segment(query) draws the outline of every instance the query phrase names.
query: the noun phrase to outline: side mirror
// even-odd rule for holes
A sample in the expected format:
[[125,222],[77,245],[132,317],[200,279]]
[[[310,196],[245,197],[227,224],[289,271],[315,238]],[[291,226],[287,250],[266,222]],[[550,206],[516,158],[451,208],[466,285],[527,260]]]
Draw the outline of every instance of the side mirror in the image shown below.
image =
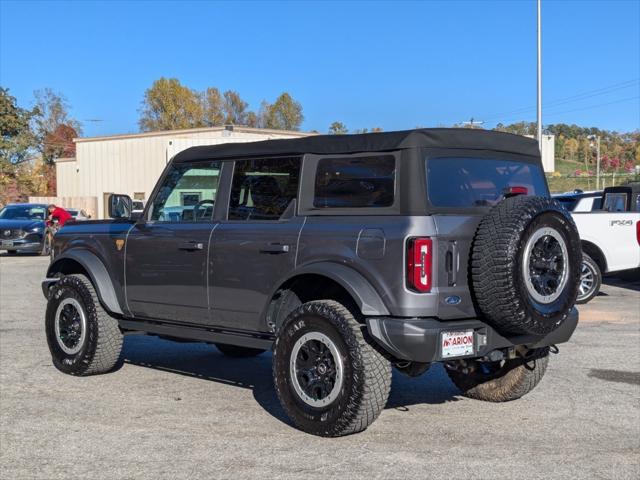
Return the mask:
[[115,194],[109,195],[108,206],[108,212],[110,217],[114,219],[123,219],[128,220],[132,218],[132,214],[133,206],[132,199],[127,195]]

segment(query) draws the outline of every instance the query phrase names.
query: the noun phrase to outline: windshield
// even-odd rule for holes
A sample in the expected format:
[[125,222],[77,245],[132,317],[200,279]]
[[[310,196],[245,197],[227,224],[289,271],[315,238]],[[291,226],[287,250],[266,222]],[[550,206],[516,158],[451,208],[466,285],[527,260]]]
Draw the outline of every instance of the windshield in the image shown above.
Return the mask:
[[427,173],[428,195],[431,204],[436,207],[467,208],[493,206],[503,199],[504,192],[507,187],[526,187],[528,195],[548,196],[548,191],[543,172],[539,165],[518,161],[484,158],[460,157],[427,158]]
[[0,210],[0,219],[11,220],[45,220],[45,208],[41,206],[19,205],[7,206]]

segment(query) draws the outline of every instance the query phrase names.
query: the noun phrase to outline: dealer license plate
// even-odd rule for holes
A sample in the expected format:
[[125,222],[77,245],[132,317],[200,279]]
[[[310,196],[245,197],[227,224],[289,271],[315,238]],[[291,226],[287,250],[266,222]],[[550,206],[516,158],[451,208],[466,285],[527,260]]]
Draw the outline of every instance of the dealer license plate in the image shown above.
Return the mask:
[[464,330],[462,331],[455,331],[441,332],[441,337],[442,357],[447,358],[471,355],[474,353],[474,330]]
[[0,246],[5,247],[12,247],[14,245],[13,241],[2,241]]

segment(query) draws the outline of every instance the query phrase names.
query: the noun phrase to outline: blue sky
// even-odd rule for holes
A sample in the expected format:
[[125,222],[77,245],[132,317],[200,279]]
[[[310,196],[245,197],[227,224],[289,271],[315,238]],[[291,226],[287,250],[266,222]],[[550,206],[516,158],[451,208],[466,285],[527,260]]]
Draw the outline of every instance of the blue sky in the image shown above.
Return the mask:
[[[349,129],[381,127],[386,130],[448,125],[470,119],[485,120],[487,126],[535,118],[536,88],[536,3],[532,1],[316,2],[37,2],[0,0],[0,85],[7,87],[23,106],[31,104],[33,89],[50,87],[65,94],[72,106],[72,114],[83,123],[85,136],[137,131],[138,110],[145,90],[159,76],[176,77],[187,86],[200,90],[209,86],[237,90],[256,110],[261,100],[273,101],[280,92],[288,91],[304,105],[304,130],[326,131],[333,120],[343,121]],[[542,120],[545,124],[563,122],[623,131],[640,129],[640,0],[576,1],[543,0],[543,103],[549,103]]]

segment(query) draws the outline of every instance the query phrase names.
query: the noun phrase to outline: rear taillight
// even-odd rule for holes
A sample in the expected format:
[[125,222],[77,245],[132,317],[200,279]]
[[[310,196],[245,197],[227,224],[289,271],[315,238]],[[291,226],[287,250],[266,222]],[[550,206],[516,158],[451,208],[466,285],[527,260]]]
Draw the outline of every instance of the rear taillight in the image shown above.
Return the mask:
[[519,195],[527,195],[528,193],[528,188],[523,186],[508,186],[510,187],[506,187],[503,191],[503,196],[506,198]]
[[410,238],[407,243],[407,286],[412,290],[423,293],[431,291],[432,281],[432,240],[429,238]]

